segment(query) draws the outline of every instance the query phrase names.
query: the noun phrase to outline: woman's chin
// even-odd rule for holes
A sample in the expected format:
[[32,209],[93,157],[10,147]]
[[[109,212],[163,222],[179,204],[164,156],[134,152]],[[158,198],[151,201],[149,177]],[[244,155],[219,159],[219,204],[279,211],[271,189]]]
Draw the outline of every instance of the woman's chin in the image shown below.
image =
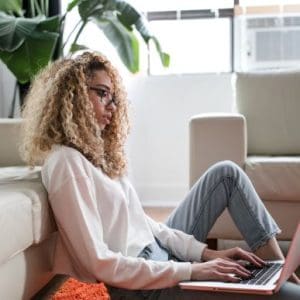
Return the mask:
[[106,128],[108,124],[101,122],[98,123],[101,130],[104,130]]
[[101,130],[104,130],[110,123],[110,121],[105,119],[105,120],[100,121],[102,122],[98,122],[99,125]]

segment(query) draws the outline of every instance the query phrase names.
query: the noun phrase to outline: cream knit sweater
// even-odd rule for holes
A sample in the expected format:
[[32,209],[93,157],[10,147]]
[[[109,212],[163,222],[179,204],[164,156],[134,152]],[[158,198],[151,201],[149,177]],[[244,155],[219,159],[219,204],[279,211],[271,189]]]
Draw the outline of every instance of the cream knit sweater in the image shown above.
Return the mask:
[[[136,193],[129,181],[126,177],[116,180],[112,180],[92,164],[79,152],[72,148],[64,146],[55,146],[42,167],[42,180],[48,192],[49,200],[54,213],[59,232],[56,247],[54,266],[54,272],[68,274],[87,281],[102,281],[113,286],[130,289],[154,289],[170,287],[183,280],[189,280],[191,276],[191,261],[200,261],[203,249],[206,245],[197,241],[194,237],[156,222],[145,215]],[[161,262],[147,260],[136,257],[144,247],[154,241],[155,236],[163,246],[168,249],[176,256],[187,262],[177,262],[173,261]]]

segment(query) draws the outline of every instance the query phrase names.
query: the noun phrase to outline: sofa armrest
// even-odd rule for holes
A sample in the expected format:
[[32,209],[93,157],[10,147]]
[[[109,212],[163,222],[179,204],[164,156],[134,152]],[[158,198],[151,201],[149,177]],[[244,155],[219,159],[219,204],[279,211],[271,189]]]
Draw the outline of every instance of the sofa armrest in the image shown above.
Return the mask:
[[247,149],[246,122],[244,116],[240,114],[235,114],[201,114],[192,117],[189,123],[190,150],[189,175],[190,176],[189,183],[191,187],[198,179],[210,166],[219,161],[226,160],[230,160],[243,167],[245,162]]
[[20,156],[18,148],[20,140],[20,132],[22,120],[20,119],[8,119],[2,118],[0,121],[0,166],[4,167],[7,166],[13,166],[26,165],[23,161]]

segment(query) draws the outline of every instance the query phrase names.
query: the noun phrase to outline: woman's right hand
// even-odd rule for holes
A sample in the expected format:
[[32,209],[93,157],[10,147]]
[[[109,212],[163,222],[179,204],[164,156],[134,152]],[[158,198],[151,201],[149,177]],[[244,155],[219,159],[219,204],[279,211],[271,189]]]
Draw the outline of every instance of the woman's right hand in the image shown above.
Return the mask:
[[192,271],[191,280],[211,280],[229,282],[239,282],[243,278],[248,278],[251,276],[251,272],[249,271],[240,264],[236,262],[227,260],[221,258],[217,258],[206,262],[198,263],[192,263]]

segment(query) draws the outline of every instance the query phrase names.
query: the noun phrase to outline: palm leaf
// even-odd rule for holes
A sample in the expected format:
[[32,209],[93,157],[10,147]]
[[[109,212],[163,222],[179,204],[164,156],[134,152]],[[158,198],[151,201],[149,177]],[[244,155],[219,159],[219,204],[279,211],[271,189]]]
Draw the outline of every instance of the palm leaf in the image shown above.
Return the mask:
[[0,3],[0,11],[3,11],[7,13],[17,13],[20,17],[22,14],[22,0],[1,0]]
[[8,15],[0,11],[0,50],[8,51],[10,52],[14,51],[21,46],[24,41],[25,37],[30,35],[35,29],[39,23],[43,20],[43,17],[41,16],[34,18],[30,18],[16,17]]
[[103,31],[105,35],[114,46],[116,49],[121,59],[126,66],[131,72],[136,73],[139,69],[139,46],[138,41],[134,34],[126,29],[118,20],[115,15],[106,13],[105,16],[99,15],[101,16],[93,15],[92,21]]
[[60,24],[60,16],[55,16],[50,18],[46,18],[43,16],[38,16],[40,17],[28,19],[20,18],[14,18],[17,20],[8,20],[15,26],[10,26],[10,30],[5,31],[6,35],[0,36],[0,45],[4,44],[8,41],[8,45],[0,48],[0,57],[3,61],[16,77],[19,82],[25,83],[31,80],[34,75],[42,68],[46,66],[52,59],[56,44],[59,36]]
[[[44,32],[42,35],[37,32],[35,32],[31,37],[27,37],[21,47],[12,53],[0,51],[0,56],[3,61],[11,71],[15,75],[19,82],[24,83],[29,82],[36,73],[47,65],[49,61],[51,61],[55,47],[58,37],[57,33]],[[42,43],[43,47],[40,47]]]
[[134,34],[133,29],[135,28],[142,37],[145,43],[148,44],[151,39],[153,39],[157,51],[164,66],[169,66],[170,58],[168,54],[163,52],[158,41],[150,32],[147,26],[144,16],[128,3],[126,1],[118,0],[81,0],[79,7],[79,13],[83,21],[86,22],[90,19],[96,23],[98,27],[102,30],[110,41],[116,48],[119,55],[126,66],[132,71],[136,72],[139,68],[138,66],[139,62],[139,57],[134,56],[139,54],[138,45],[138,41]]

